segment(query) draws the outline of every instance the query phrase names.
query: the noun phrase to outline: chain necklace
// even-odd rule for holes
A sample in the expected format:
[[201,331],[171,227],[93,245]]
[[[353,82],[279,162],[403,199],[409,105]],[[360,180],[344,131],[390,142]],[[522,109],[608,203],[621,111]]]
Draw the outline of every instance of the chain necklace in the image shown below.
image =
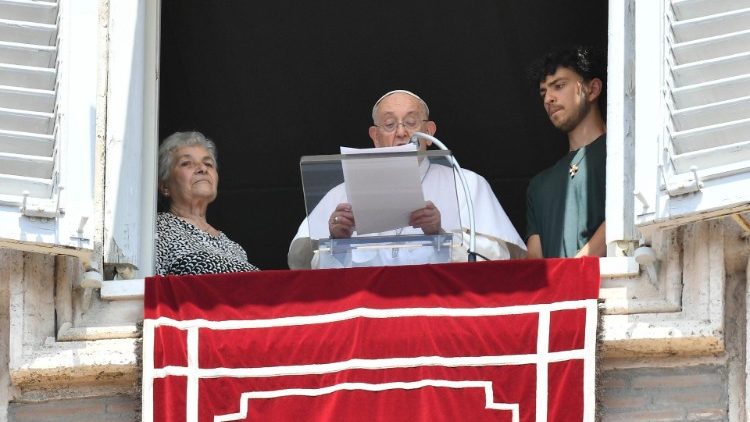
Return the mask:
[[582,153],[580,158],[574,163],[571,162],[569,165],[569,169],[568,171],[570,175],[571,179],[574,178],[579,170],[579,165],[581,162],[585,157],[587,151],[586,147],[583,147],[584,149]]

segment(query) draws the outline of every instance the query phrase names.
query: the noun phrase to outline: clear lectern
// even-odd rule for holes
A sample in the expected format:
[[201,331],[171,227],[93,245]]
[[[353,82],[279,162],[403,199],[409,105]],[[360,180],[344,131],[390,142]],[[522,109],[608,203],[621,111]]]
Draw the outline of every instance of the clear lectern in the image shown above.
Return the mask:
[[[452,262],[453,248],[459,248],[464,238],[461,233],[462,223],[450,151],[402,152],[309,156],[302,157],[300,163],[309,232],[313,253],[312,268],[339,268]],[[409,215],[415,209],[400,209],[405,202],[423,204],[429,200],[438,208],[441,218],[440,233],[427,235],[420,229],[408,225]],[[337,205],[346,202],[352,204],[356,230],[350,238],[331,238],[329,227],[331,216]],[[422,195],[416,201],[414,194],[415,185]],[[368,229],[357,231],[357,225]]]

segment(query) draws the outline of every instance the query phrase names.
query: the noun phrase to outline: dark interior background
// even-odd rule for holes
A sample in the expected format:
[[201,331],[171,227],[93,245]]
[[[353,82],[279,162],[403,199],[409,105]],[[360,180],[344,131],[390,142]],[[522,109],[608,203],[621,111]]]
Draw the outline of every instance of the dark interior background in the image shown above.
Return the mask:
[[338,146],[371,147],[367,132],[372,104],[384,93],[393,89],[410,89],[425,99],[437,124],[436,136],[449,146],[463,166],[485,176],[521,235],[525,229],[525,191],[530,177],[551,164],[567,150],[566,138],[549,124],[538,97],[538,87],[526,81],[527,64],[551,48],[581,43],[607,51],[607,2],[599,0],[502,0],[322,1],[162,0],[159,132],[162,139],[175,131],[200,130],[218,145],[220,182],[218,199],[209,207],[209,222],[245,247],[250,261],[263,269],[285,269],[287,248],[305,214],[299,171],[299,156],[338,153]]

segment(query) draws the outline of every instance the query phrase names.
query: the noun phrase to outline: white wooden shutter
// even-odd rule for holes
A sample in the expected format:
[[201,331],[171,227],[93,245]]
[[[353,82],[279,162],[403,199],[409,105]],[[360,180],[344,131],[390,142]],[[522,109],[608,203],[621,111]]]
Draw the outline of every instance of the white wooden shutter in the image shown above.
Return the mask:
[[750,208],[750,0],[639,0],[636,6],[636,196],[636,224],[643,226],[662,226],[682,223],[736,212]]
[[76,1],[0,0],[0,246],[35,250],[33,246],[43,246],[48,252],[50,246],[83,250],[92,248],[93,176],[93,158],[96,80],[96,33],[97,25],[96,2],[90,0]]
[[25,190],[33,198],[51,199],[53,193],[53,183],[55,140],[55,101],[57,50],[57,3],[0,0],[0,194],[19,198]]

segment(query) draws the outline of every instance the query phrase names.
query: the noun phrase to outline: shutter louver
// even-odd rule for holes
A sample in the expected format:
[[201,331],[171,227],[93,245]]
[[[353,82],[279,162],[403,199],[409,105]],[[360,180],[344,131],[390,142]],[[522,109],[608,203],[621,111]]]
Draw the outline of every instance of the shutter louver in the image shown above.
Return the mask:
[[58,6],[55,2],[21,0],[0,0],[0,196],[19,198],[27,191],[32,198],[49,199],[55,194],[56,112]]
[[[668,226],[738,212],[750,208],[750,0],[665,0],[663,11],[663,48],[661,52],[663,75],[661,82],[662,117],[653,119],[647,115],[653,104],[650,92],[655,87],[648,74],[658,72],[659,64],[653,62],[652,48],[636,45],[636,58],[640,48],[647,52],[636,65],[647,83],[640,92],[636,81],[636,92],[646,98],[642,103],[645,111],[641,116],[649,127],[662,133],[641,132],[647,137],[636,138],[636,147],[646,154],[654,136],[661,140],[657,161],[656,180],[649,174],[636,181],[636,192],[643,194],[651,191],[647,185],[655,182],[657,186],[655,204],[645,195],[642,200],[643,210],[635,210],[638,226]],[[650,34],[660,32],[652,27]]]
[[671,68],[671,104],[672,128],[671,137],[674,154],[672,158],[673,170],[675,174],[689,173],[693,166],[702,171],[713,169],[713,173],[721,173],[721,166],[736,164],[740,161],[750,160],[750,1],[677,0],[673,2],[672,30],[670,39],[673,62]]

